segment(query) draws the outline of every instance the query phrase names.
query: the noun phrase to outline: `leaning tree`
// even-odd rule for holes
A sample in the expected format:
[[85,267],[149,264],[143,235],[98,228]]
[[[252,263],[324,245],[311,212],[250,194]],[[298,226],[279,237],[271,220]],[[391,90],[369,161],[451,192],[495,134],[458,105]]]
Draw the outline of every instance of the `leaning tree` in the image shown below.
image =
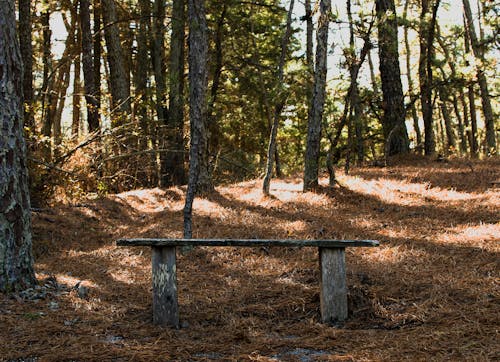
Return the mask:
[[0,291],[5,292],[22,289],[34,284],[35,280],[33,268],[30,206],[26,160],[26,146],[23,137],[23,70],[19,44],[16,32],[15,9],[15,0],[1,0],[0,5],[0,153]]

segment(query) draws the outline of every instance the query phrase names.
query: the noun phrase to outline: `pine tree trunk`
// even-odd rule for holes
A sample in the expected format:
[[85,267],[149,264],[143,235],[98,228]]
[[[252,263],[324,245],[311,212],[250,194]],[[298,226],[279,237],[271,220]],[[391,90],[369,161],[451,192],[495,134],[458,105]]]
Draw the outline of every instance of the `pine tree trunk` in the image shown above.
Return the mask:
[[492,109],[489,91],[485,73],[484,74],[483,64],[485,63],[484,52],[477,37],[471,11],[469,0],[463,0],[463,4],[466,21],[466,30],[468,33],[473,53],[476,60],[477,78],[479,83],[483,113],[485,122],[486,136],[486,143],[488,150],[488,154],[492,155],[496,154],[495,118]]
[[172,27],[170,47],[169,88],[169,102],[168,119],[166,129],[166,140],[169,151],[165,153],[162,159],[162,186],[180,185],[185,183],[186,179],[186,175],[184,165],[184,89],[184,74],[185,56],[184,52],[185,22],[185,7],[184,0],[174,0],[173,4],[171,25]]
[[127,81],[129,78],[126,72],[125,67],[123,51],[120,41],[119,30],[117,23],[118,20],[114,0],[101,0],[102,9],[102,13],[104,25],[104,33],[106,42],[108,63],[110,72],[110,88],[112,100],[112,125],[117,126],[123,124],[127,116],[131,114],[130,91],[129,83]]
[[[165,125],[168,118],[168,114],[166,92],[166,77],[165,40],[165,28],[164,24],[165,18],[165,3],[161,0],[155,0],[153,4],[151,58],[153,66],[153,72],[155,80],[156,105],[158,121],[161,126]],[[164,145],[165,147],[169,147],[169,145]]]
[[304,179],[303,188],[304,192],[316,189],[318,187],[319,161],[320,146],[322,122],[326,93],[327,58],[328,50],[328,39],[329,17],[331,9],[331,0],[321,0],[319,6],[320,13],[318,21],[316,53],[314,76],[314,86],[310,110],[308,117],[308,130],[306,144]]
[[83,73],[84,79],[85,97],[87,109],[87,119],[89,132],[93,132],[99,130],[100,126],[99,115],[99,107],[97,97],[97,93],[96,76],[100,75],[95,73],[93,54],[93,43],[90,18],[90,4],[89,0],[80,0],[80,13],[81,35],[81,45],[82,53]]
[[269,195],[271,179],[273,175],[273,169],[275,165],[277,134],[281,113],[285,104],[285,97],[283,85],[284,77],[284,69],[290,36],[292,31],[291,26],[293,9],[294,5],[294,0],[291,0],[289,7],[285,32],[282,38],[280,58],[278,67],[277,82],[277,98],[274,105],[273,123],[272,123],[268,147],[266,169],[266,173],[263,182],[263,192],[265,195]]
[[23,63],[20,52],[19,42],[16,34],[15,7],[13,0],[0,1],[0,121],[2,127],[0,134],[0,292],[9,292],[23,289],[34,285],[36,281],[33,268],[31,222],[26,153],[26,146],[23,137]]
[[206,154],[205,150],[208,146],[206,118],[207,114],[207,82],[208,78],[207,63],[208,50],[207,27],[204,0],[188,0],[188,7],[189,37],[189,75],[190,123],[191,129],[189,171],[188,186],[184,210],[184,238],[192,238],[192,206],[195,196],[198,191],[201,158]]
[[95,87],[94,85],[95,94],[94,97],[96,110],[97,116],[96,114],[95,126],[92,130],[96,130],[100,128],[100,118],[101,96],[101,62],[102,48],[101,23],[102,25],[101,16],[101,7],[100,0],[93,0],[93,20],[94,24],[93,29],[94,29],[93,36],[93,56],[94,78]]
[[438,88],[440,100],[440,106],[443,120],[444,120],[446,135],[445,153],[447,154],[455,152],[456,147],[456,140],[454,132],[454,126],[452,123],[450,112],[447,105],[448,99],[448,91],[443,87]]
[[433,44],[437,11],[440,1],[436,0],[432,7],[432,17],[430,21],[427,18],[433,0],[422,0],[420,20],[419,38],[420,42],[419,74],[423,121],[424,119],[424,150],[426,155],[431,155],[435,154],[436,148],[434,136],[433,121],[432,88],[433,84],[432,62],[434,57]]
[[[81,95],[81,58],[79,53],[75,57],[73,64],[74,64],[74,70],[73,91],[72,104],[73,102],[72,119],[71,134],[74,139],[77,139],[79,134],[80,124],[81,100],[80,93]],[[81,33],[78,31],[78,37],[80,38]],[[81,44],[81,39],[78,39],[78,43]],[[79,45],[78,50],[81,49]]]
[[382,84],[383,102],[383,117],[382,121],[386,145],[386,156],[409,153],[409,141],[405,121],[405,114],[404,99],[401,80],[398,47],[398,33],[395,5],[393,0],[376,0],[376,6],[378,25],[379,55],[380,62],[379,66]]
[[24,119],[25,125],[34,131],[35,122],[32,108],[33,108],[34,95],[33,88],[33,60],[32,31],[31,8],[31,0],[19,0],[19,35],[21,56],[23,61],[23,67],[24,71],[23,76],[24,113]]
[[[411,49],[408,34],[409,25],[407,23],[407,13],[410,0],[406,0],[405,3],[403,15],[404,23],[404,40],[406,52],[406,68],[408,87],[408,91],[410,98],[414,96],[414,85],[412,76],[411,65]],[[415,102],[411,102],[410,110],[413,121],[413,126],[416,136],[416,146],[419,147],[422,143],[422,136],[419,124],[419,119],[416,107]]]

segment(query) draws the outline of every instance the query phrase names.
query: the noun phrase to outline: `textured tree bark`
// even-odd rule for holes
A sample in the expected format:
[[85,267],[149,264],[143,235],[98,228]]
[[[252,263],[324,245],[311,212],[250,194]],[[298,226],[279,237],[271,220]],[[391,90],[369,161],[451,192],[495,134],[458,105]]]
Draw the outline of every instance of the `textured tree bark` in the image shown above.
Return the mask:
[[184,140],[184,74],[185,56],[184,52],[185,22],[185,5],[184,0],[174,0],[172,7],[172,16],[171,25],[172,27],[170,47],[169,88],[169,104],[168,119],[166,123],[166,139],[167,149],[172,150],[166,152],[162,159],[162,186],[180,185],[185,183],[186,179],[186,174],[184,164],[184,155],[183,151],[185,147]]
[[292,16],[294,4],[294,0],[291,0],[287,17],[286,29],[281,42],[281,50],[277,76],[277,97],[274,106],[273,122],[271,128],[270,137],[268,147],[266,169],[266,173],[263,182],[263,193],[269,196],[270,182],[273,174],[273,170],[275,163],[277,133],[282,110],[285,103],[285,99],[283,85],[284,73],[284,69],[290,36],[291,36],[291,30]]
[[95,93],[94,97],[96,104],[97,114],[96,131],[100,126],[100,120],[101,94],[101,63],[102,47],[101,42],[102,38],[101,33],[101,27],[102,21],[100,0],[93,0],[93,30],[94,28],[93,37],[93,59],[94,71]]
[[112,111],[113,115],[112,120],[113,125],[116,126],[123,124],[127,116],[131,114],[130,91],[129,83],[127,81],[129,78],[126,73],[124,62],[123,50],[120,41],[119,31],[117,23],[117,19],[116,8],[114,0],[101,0],[102,9],[102,13],[104,25],[104,32],[107,50],[107,55],[110,73],[110,88],[112,99]]
[[327,61],[329,16],[331,9],[331,0],[321,0],[319,5],[320,13],[318,23],[316,53],[314,76],[314,87],[312,97],[312,103],[308,117],[308,130],[306,144],[304,178],[303,191],[309,191],[318,187],[319,159],[322,120],[324,108],[326,88]]
[[[151,23],[150,19],[151,15],[151,8],[149,0],[139,0],[140,19],[138,23],[137,42],[137,56],[135,76],[136,96],[139,100],[136,105],[137,108],[135,112],[140,127],[142,132],[138,145],[140,150],[146,150],[148,146],[148,139],[150,134],[149,127],[147,110],[148,111],[149,98],[147,90],[147,83],[150,66],[148,35],[151,29]],[[146,177],[146,173],[145,171],[141,177]]]
[[[433,77],[432,66],[434,55],[433,41],[435,36],[437,10],[441,0],[422,0],[421,9],[419,35],[420,46],[419,69],[419,74],[421,98],[422,112],[424,123],[424,150],[426,155],[432,155],[436,153],[436,149],[433,121],[433,112],[432,97]],[[429,12],[432,4],[432,13],[430,21],[428,18]]]
[[382,122],[386,145],[386,156],[409,153],[409,141],[405,121],[405,114],[404,99],[401,80],[398,47],[398,28],[394,0],[376,0],[376,7],[378,26],[379,56],[380,62],[379,66],[381,78],[383,98],[383,102],[382,107],[384,112]]
[[[72,99],[72,119],[71,134],[73,138],[77,139],[79,134],[80,124],[81,100],[81,59],[80,54],[76,54],[73,62],[74,66],[73,94]],[[81,33],[82,32],[78,31],[78,51],[81,47]]]
[[33,268],[31,224],[30,205],[26,159],[26,146],[23,137],[23,79],[22,60],[19,47],[19,42],[16,34],[15,7],[13,0],[0,1],[0,139],[0,292],[7,292],[27,288],[36,283]]
[[188,185],[184,210],[184,238],[192,238],[192,206],[199,182],[200,166],[201,158],[206,154],[205,150],[208,145],[206,120],[207,112],[207,96],[206,94],[208,77],[207,64],[208,47],[207,36],[207,27],[204,0],[188,0],[188,7],[189,37],[189,86],[190,108],[190,123],[191,129],[189,171]]
[[96,78],[99,74],[95,74],[93,48],[93,44],[90,17],[90,4],[89,0],[80,0],[80,15],[82,50],[83,73],[84,79],[85,97],[87,108],[87,119],[89,132],[93,132],[99,130],[100,126],[99,113],[99,106],[97,96],[98,93],[97,89]]
[[463,0],[463,5],[466,22],[466,31],[468,32],[471,46],[476,62],[477,77],[480,87],[482,107],[485,122],[486,136],[486,142],[488,150],[488,154],[492,155],[496,154],[496,148],[495,121],[494,114],[493,114],[488,86],[483,66],[485,61],[484,52],[477,37],[470,6],[469,0]]
[[354,138],[353,146],[355,146],[356,152],[356,160],[358,165],[362,164],[364,160],[364,142],[363,138],[364,132],[364,123],[362,118],[361,103],[357,80],[357,75],[358,71],[356,67],[357,60],[355,56],[355,52],[356,46],[355,41],[354,26],[351,7],[351,0],[346,0],[350,34],[350,58],[348,61],[351,80],[352,91],[351,93],[352,117],[351,124],[353,125],[354,133],[352,138]]
[[337,322],[342,322],[346,320],[348,316],[347,291],[345,261],[345,248],[323,248],[319,247],[320,267],[320,304],[322,323],[333,324]]
[[33,62],[32,58],[33,54],[32,37],[31,5],[31,0],[19,0],[19,35],[21,56],[23,61],[23,67],[24,71],[23,76],[24,115],[24,122],[26,126],[33,130],[35,123],[32,109],[34,97],[33,88]]
[[[406,0],[405,2],[403,14],[404,30],[404,40],[406,52],[406,64],[407,72],[408,92],[411,98],[414,94],[414,85],[412,76],[411,65],[411,49],[408,35],[409,31],[408,32],[409,26],[407,22],[407,17],[408,7],[410,3],[410,0]],[[412,102],[410,108],[411,114],[413,121],[413,127],[415,132],[416,138],[416,146],[422,145],[422,136],[419,124],[419,119],[416,107],[414,102]]]
[[158,121],[160,125],[166,124],[168,115],[166,92],[166,73],[165,44],[165,28],[164,24],[165,18],[165,3],[161,0],[155,0],[153,4],[152,32],[151,53],[151,57],[155,82],[156,106]]
[[448,92],[443,86],[438,89],[440,100],[440,106],[443,119],[445,124],[446,137],[446,141],[445,148],[446,146],[445,154],[453,153],[456,148],[456,138],[454,132],[454,126],[452,123],[450,112],[447,105],[448,99]]

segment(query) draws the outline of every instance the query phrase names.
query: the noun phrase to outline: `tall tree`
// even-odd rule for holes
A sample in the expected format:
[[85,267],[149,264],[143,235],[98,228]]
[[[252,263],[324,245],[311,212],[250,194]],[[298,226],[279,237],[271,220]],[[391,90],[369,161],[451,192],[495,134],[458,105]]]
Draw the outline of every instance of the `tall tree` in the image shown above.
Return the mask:
[[99,112],[99,105],[97,97],[98,92],[96,78],[99,74],[95,74],[93,47],[93,34],[91,30],[90,11],[90,0],[80,0],[80,15],[81,37],[82,59],[84,81],[85,97],[87,108],[87,116],[88,128],[90,132],[93,132],[100,129]]
[[[411,66],[411,48],[409,38],[409,32],[408,9],[411,0],[406,0],[405,3],[403,13],[404,36],[406,63],[406,71],[408,86],[408,92],[411,98],[414,97],[414,88],[415,88],[412,75]],[[413,121],[413,126],[416,137],[416,145],[419,146],[422,144],[422,137],[419,124],[419,119],[416,108],[415,103],[410,99],[410,110]]]
[[434,130],[432,97],[433,81],[433,72],[432,67],[434,56],[434,40],[436,25],[437,11],[441,0],[421,0],[421,9],[419,31],[420,50],[419,65],[419,75],[421,99],[422,112],[424,124],[424,150],[426,155],[433,155],[436,150]]
[[24,289],[35,284],[35,277],[33,268],[31,222],[30,205],[26,159],[26,146],[23,137],[23,64],[21,56],[19,43],[16,32],[15,5],[14,0],[0,1],[0,122],[2,129],[0,137],[0,292]]
[[169,101],[168,120],[166,120],[166,140],[168,150],[162,159],[162,186],[179,185],[185,183],[186,176],[184,166],[184,75],[185,55],[184,51],[185,25],[185,5],[184,0],[174,0],[172,7],[172,17],[171,24],[172,28],[170,45],[169,76]]
[[308,129],[306,145],[303,191],[307,192],[318,187],[319,161],[322,121],[324,109],[326,92],[327,59],[328,47],[328,38],[329,18],[331,10],[331,0],[321,0],[319,6],[320,15],[318,19],[316,43],[316,54],[314,74],[314,85],[311,103],[312,103],[308,117]]
[[473,53],[476,60],[476,65],[477,77],[480,89],[481,99],[486,131],[486,146],[487,144],[489,154],[496,154],[496,148],[495,121],[492,108],[488,86],[484,69],[485,69],[485,62],[484,51],[478,39],[476,32],[469,0],[463,0],[463,5],[466,22],[466,30],[468,33]]
[[189,39],[189,75],[190,133],[191,131],[188,187],[184,210],[184,238],[192,238],[192,206],[197,190],[200,168],[200,160],[206,154],[205,150],[208,145],[206,117],[207,115],[207,83],[208,79],[207,62],[208,51],[207,28],[204,0],[188,0],[188,7]]
[[19,10],[19,35],[21,56],[23,61],[23,65],[24,69],[23,78],[24,112],[24,121],[27,126],[31,128],[34,128],[33,103],[34,99],[33,88],[33,56],[32,33],[31,6],[31,0],[19,0],[18,4]]
[[156,100],[157,117],[160,125],[165,125],[168,118],[168,113],[166,91],[166,64],[167,64],[165,56],[165,2],[162,0],[154,0],[153,5],[152,30],[151,53],[151,58],[153,66],[153,72],[155,80]]
[[386,156],[398,154],[403,154],[409,152],[409,141],[405,121],[405,111],[403,91],[402,88],[398,46],[398,25],[394,0],[376,0],[376,10],[378,22],[379,66],[382,84],[383,102],[383,114],[382,123],[386,145]]
[[104,32],[107,50],[107,56],[110,74],[110,82],[112,102],[112,111],[116,116],[113,124],[118,125],[124,122],[124,116],[131,114],[130,91],[130,86],[128,82],[129,78],[126,73],[122,46],[120,42],[119,30],[117,22],[118,19],[114,0],[102,0],[101,2],[104,25]]
[[278,64],[276,90],[277,95],[274,106],[273,122],[271,128],[270,136],[267,155],[266,173],[263,182],[263,190],[264,194],[269,195],[270,183],[276,158],[276,141],[278,128],[281,115],[286,99],[283,85],[285,64],[288,51],[288,46],[292,30],[291,26],[292,20],[292,16],[294,5],[294,0],[291,0],[290,2],[285,31],[282,38],[281,45],[280,59]]

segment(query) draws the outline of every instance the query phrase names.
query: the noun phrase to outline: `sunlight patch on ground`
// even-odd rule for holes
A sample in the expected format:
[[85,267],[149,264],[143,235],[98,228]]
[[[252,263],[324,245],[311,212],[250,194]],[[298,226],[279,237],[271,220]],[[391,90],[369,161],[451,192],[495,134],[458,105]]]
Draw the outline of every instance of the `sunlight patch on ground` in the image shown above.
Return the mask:
[[480,248],[491,249],[498,251],[500,251],[500,222],[495,224],[484,224],[468,226],[460,226],[447,229],[446,231],[436,236],[437,239],[443,242],[447,243],[468,244],[472,244]]
[[498,192],[490,192],[488,195],[463,192],[459,192],[452,189],[443,189],[439,187],[433,187],[428,183],[414,183],[407,181],[402,181],[385,178],[379,178],[376,180],[368,180],[355,176],[339,176],[340,183],[355,191],[368,195],[373,195],[385,202],[402,205],[422,206],[427,201],[442,201],[446,202],[467,201],[492,201],[491,198],[496,198],[498,201]]
[[121,193],[116,195],[117,198],[125,202],[138,211],[151,213],[163,211],[166,207],[170,206],[177,201],[184,199],[184,192],[178,188],[171,188],[167,190],[163,190],[159,188],[155,188],[153,189],[139,189]]

